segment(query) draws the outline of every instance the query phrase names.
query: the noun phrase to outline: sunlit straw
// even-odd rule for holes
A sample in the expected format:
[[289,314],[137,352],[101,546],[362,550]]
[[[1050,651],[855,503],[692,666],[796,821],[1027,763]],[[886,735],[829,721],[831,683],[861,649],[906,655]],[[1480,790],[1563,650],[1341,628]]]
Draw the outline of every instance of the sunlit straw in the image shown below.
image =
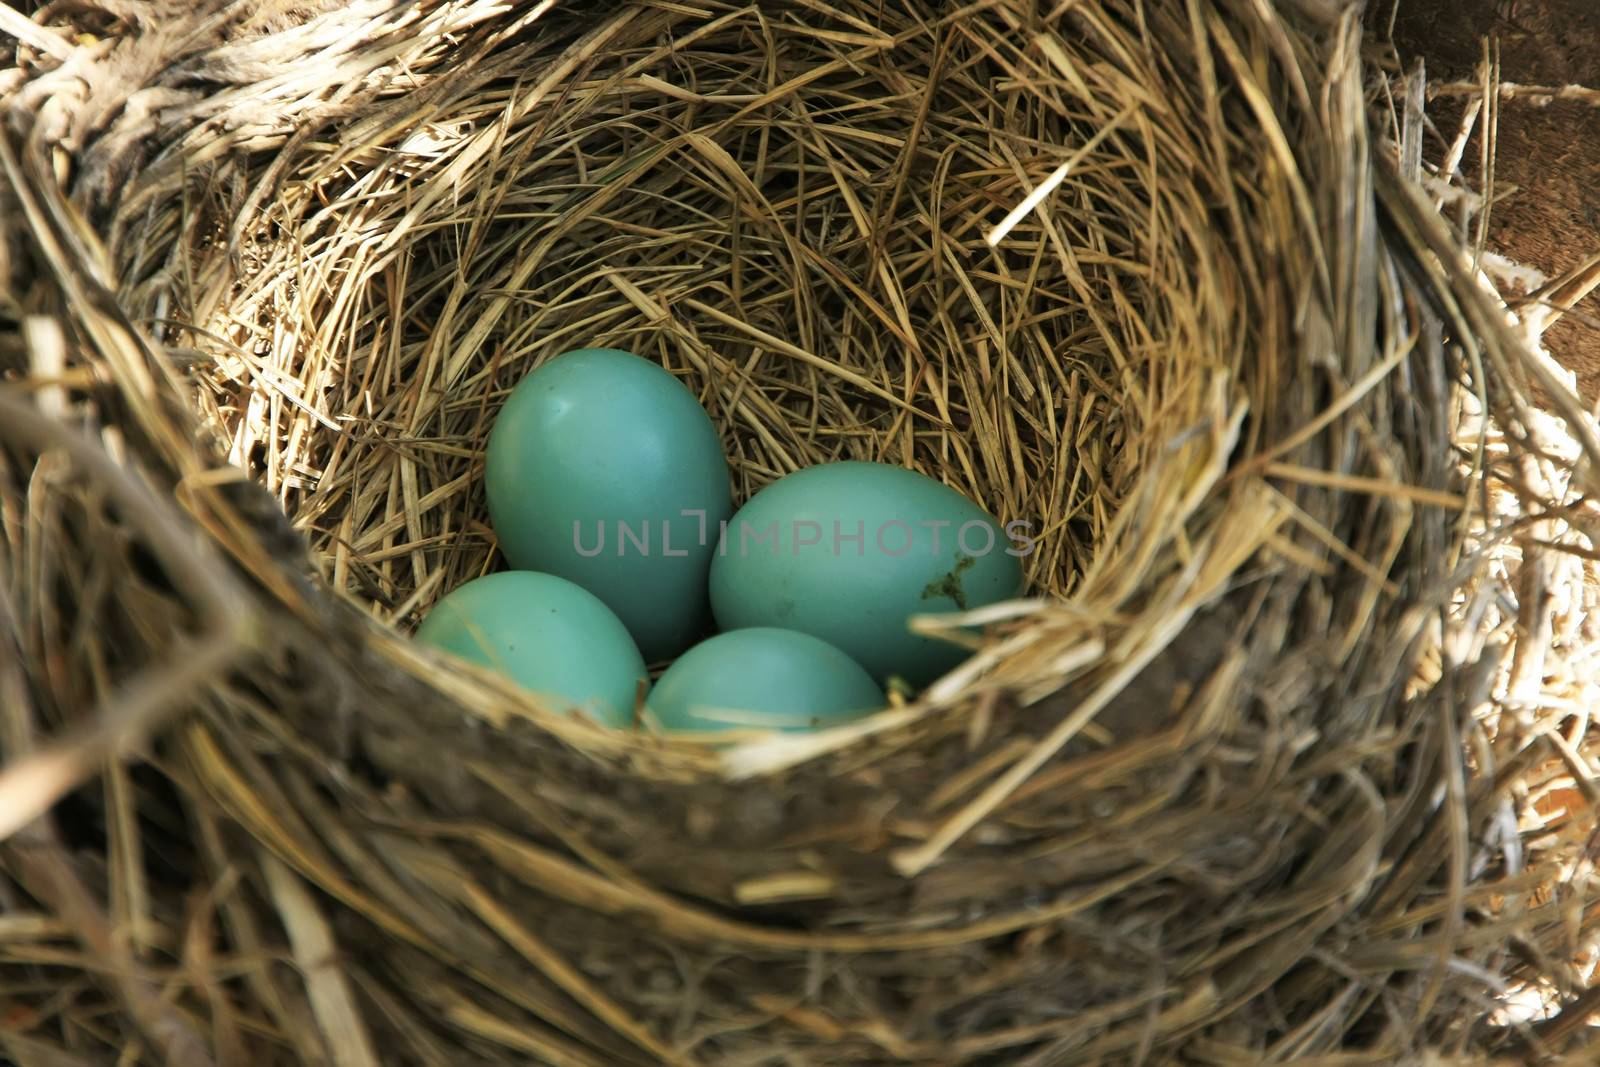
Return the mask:
[[990,247],[994,247],[1009,234],[1012,229],[1027,216],[1062,183],[1071,171],[1130,116],[1139,105],[1137,100],[1126,107],[1057,168],[1029,195],[986,235],[985,240]]

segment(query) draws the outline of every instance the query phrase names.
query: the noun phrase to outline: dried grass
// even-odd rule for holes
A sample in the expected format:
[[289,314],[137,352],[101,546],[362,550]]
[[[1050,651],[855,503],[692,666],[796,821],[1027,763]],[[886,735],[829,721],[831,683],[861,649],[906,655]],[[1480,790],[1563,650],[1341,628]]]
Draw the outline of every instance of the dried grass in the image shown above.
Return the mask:
[[[1536,343],[1539,315],[1511,318],[1471,249],[1484,230],[1454,167],[1473,138],[1429,142],[1423,82],[1364,67],[1357,13],[1313,1],[830,3],[439,4],[123,6],[98,0],[29,24],[0,79],[0,740],[9,766],[0,777],[0,983],[18,1005],[0,1024],[0,1047],[19,1062],[728,1064],[1581,1061],[1595,1002],[1593,600],[1595,425]],[[495,563],[479,487],[484,433],[504,392],[538,360],[579,343],[627,346],[680,373],[721,426],[741,497],[795,467],[837,458],[879,459],[925,470],[1040,533],[1027,599],[974,614],[988,628],[971,661],[912,701],[848,729],[713,748],[595,729],[414,647],[401,634],[440,594]]]

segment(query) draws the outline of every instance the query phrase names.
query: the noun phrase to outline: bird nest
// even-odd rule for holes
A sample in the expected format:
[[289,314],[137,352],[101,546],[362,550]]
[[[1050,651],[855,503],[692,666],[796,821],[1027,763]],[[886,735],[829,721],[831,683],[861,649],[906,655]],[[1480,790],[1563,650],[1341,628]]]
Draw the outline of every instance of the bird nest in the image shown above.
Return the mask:
[[[1016,1064],[1338,1062],[1556,1055],[1586,1042],[1583,955],[1596,897],[1577,855],[1592,826],[1590,740],[1567,711],[1505,712],[1505,653],[1527,629],[1495,549],[1531,527],[1550,554],[1580,513],[1595,430],[1547,361],[1518,333],[1421,190],[1419,111],[1364,64],[1358,4],[1218,0],[782,2],[149,4],[95,0],[0,17],[0,526],[0,823],[1,1048],[23,1064]],[[662,363],[692,389],[720,427],[739,501],[788,471],[836,459],[915,467],[1035,531],[1024,599],[917,624],[972,646],[964,666],[876,716],[824,732],[704,743],[599,727],[412,644],[406,633],[442,594],[498,564],[481,488],[485,432],[509,388],[548,355],[587,345],[625,348]],[[1531,822],[1532,785],[1581,784],[1572,812]]]

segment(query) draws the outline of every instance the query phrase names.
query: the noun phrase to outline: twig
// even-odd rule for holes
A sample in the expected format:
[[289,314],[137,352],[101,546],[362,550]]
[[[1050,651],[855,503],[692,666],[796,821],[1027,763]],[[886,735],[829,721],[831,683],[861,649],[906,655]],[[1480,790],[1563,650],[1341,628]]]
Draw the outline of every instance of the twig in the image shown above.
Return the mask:
[[197,540],[141,480],[116,464],[84,434],[43,415],[14,389],[0,389],[0,435],[44,451],[58,447],[104,488],[129,521],[142,532],[176,588],[187,596],[199,616],[201,637],[176,642],[171,663],[151,665],[103,703],[85,725],[0,770],[0,841],[42,815],[61,797],[97,772],[103,763],[137,745],[202,685],[234,663],[249,644],[255,629],[250,600],[235,577],[205,545]]
[[[1600,108],[1600,90],[1579,84],[1571,84],[1560,86],[1522,84],[1502,81],[1498,86],[1498,95],[1501,99],[1516,101],[1540,108],[1556,101],[1570,101]],[[1482,97],[1486,89],[1481,81],[1458,81],[1435,83],[1428,88],[1429,100],[1444,97]]]
[[75,46],[55,29],[35,23],[10,6],[0,3],[0,35],[8,35],[37,50],[61,61],[72,56]]
[[37,825],[9,847],[29,891],[67,922],[83,947],[99,961],[101,970],[96,978],[112,987],[142,1032],[161,1053],[162,1062],[178,1067],[212,1067],[214,1062],[204,1044],[180,1013],[163,999],[155,979],[146,973],[82,882],[53,833]]
[[1082,161],[1139,109],[1141,103],[1136,100],[1126,106],[1113,118],[1099,129],[1014,208],[985,237],[986,244],[994,248],[1025,218],[1037,208],[1065,179]]

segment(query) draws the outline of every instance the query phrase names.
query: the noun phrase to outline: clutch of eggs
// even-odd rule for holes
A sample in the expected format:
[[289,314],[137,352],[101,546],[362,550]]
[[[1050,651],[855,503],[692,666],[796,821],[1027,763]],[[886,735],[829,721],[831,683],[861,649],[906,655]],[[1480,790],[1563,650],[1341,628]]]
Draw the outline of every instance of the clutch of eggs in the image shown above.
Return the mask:
[[[530,690],[619,728],[632,724],[635,701],[647,682],[646,662],[677,657],[650,692],[646,706],[668,731],[805,730],[845,722],[884,706],[883,685],[895,677],[920,687],[961,662],[964,649],[908,631],[911,615],[969,610],[1017,595],[1022,578],[1016,535],[962,494],[914,471],[879,463],[835,462],[802,469],[766,486],[734,514],[727,465],[716,428],[691,391],[658,364],[614,348],[561,353],[532,371],[511,391],[490,432],[486,459],[486,491],[493,528],[512,570],[472,580],[441,599],[417,631],[417,639],[498,671]],[[707,639],[713,619],[724,632]]]

